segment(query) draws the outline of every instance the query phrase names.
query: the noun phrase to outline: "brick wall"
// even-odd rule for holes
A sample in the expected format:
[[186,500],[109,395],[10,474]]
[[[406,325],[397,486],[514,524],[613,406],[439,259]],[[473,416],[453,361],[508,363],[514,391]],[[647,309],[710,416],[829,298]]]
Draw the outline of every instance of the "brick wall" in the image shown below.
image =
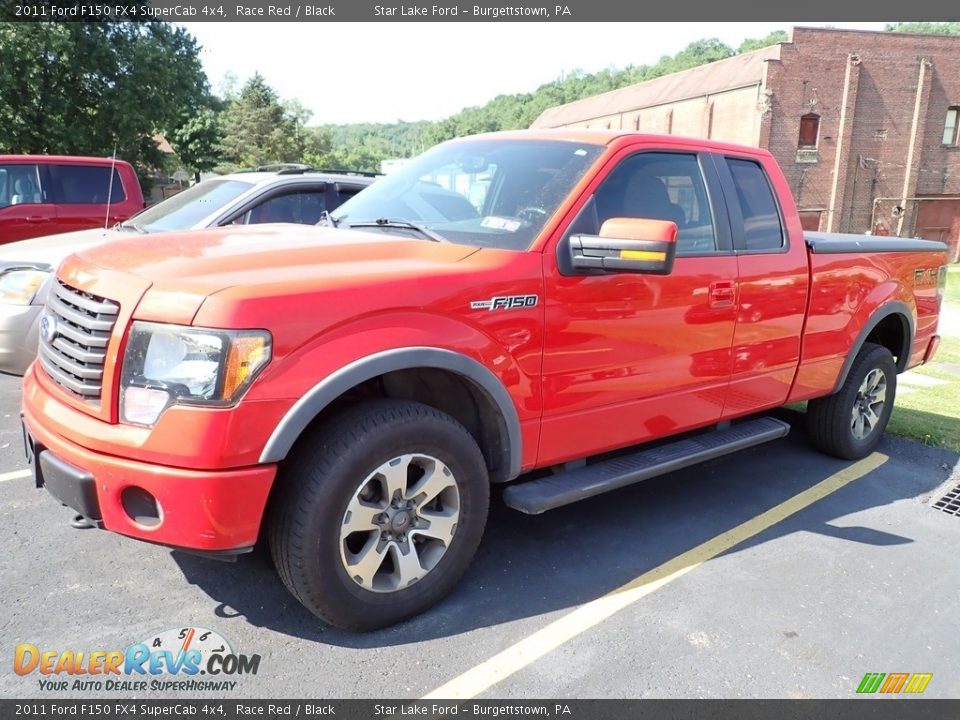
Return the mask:
[[[830,209],[836,155],[841,134],[840,119],[848,59],[852,54],[856,63],[853,86],[848,93],[848,113],[852,113],[848,142],[844,148],[834,206],[834,231],[862,232],[870,228],[874,197],[901,197],[909,169],[907,195],[960,193],[960,149],[940,146],[947,107],[960,103],[960,38],[951,37],[794,28],[792,42],[782,46],[780,63],[770,63],[765,91],[771,96],[768,149],[776,156],[790,182],[800,208]],[[821,116],[820,137],[815,157],[797,151],[800,116],[812,110]],[[900,222],[890,214],[900,200],[878,203],[875,219],[895,233]],[[916,203],[907,203],[902,234],[912,234]],[[917,93],[922,59],[928,60],[922,89]],[[915,146],[910,169],[907,165],[911,138]],[[913,118],[919,95],[919,122],[914,126]]]
[[[960,148],[941,146],[947,107],[960,105],[960,37],[868,32],[797,27],[791,31],[791,41],[779,47],[779,58],[763,60],[763,79],[756,84],[643,108],[606,106],[607,115],[577,122],[572,126],[649,131],[715,139],[769,148],[782,167],[801,210],[821,211],[821,229],[861,233],[879,225],[882,231],[913,235],[918,203],[902,201],[906,181],[906,195],[960,196]],[[798,150],[800,118],[810,112],[821,116],[816,150]],[[901,203],[905,209],[902,221],[890,212]],[[920,85],[922,60],[927,62]],[[874,203],[875,198],[891,198]]]

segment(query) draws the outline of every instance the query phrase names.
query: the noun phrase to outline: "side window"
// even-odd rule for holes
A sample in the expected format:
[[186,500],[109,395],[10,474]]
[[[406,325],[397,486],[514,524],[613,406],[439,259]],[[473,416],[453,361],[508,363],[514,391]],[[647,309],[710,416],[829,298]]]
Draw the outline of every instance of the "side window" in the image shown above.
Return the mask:
[[279,223],[316,224],[325,208],[323,189],[316,189],[291,192],[286,194],[273,196],[250,210],[246,216],[245,224]]
[[119,172],[114,168],[112,186],[110,166],[50,165],[48,171],[51,186],[49,193],[53,202],[64,204],[104,204],[108,202],[115,203],[127,200]]
[[0,207],[22,204],[38,204],[44,202],[44,199],[37,166],[32,164],[11,164],[9,165],[0,165]]
[[763,170],[759,164],[749,160],[726,158],[726,162],[730,171],[743,219],[743,239],[742,248],[750,251],[779,250],[784,246],[784,235],[780,215],[772,189]]
[[714,221],[699,161],[695,155],[674,153],[650,152],[637,154],[622,161],[603,182],[596,192],[595,197],[599,226],[609,218],[618,217],[646,218],[674,221],[678,228],[677,255],[694,255],[716,252],[717,244]]
[[353,197],[367,187],[365,186],[354,186],[344,185],[337,183],[336,196],[338,204],[342,204]]

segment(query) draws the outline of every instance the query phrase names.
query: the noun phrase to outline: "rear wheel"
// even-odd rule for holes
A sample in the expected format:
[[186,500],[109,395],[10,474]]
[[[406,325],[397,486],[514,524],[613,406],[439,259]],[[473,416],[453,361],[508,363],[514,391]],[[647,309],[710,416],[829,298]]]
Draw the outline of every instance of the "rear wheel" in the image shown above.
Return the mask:
[[866,342],[857,355],[840,390],[832,395],[811,401],[808,406],[807,419],[808,433],[814,445],[823,452],[843,459],[859,459],[871,453],[880,441],[892,411],[896,392],[897,372],[893,356],[886,347]]
[[272,555],[281,578],[293,595],[312,612],[331,624],[350,630],[368,630],[392,624],[422,611],[437,602],[455,586],[474,555],[485,524],[489,501],[489,483],[483,458],[472,436],[455,419],[430,407],[414,402],[376,401],[356,407],[307,439],[284,467],[278,496],[271,510],[269,535]]

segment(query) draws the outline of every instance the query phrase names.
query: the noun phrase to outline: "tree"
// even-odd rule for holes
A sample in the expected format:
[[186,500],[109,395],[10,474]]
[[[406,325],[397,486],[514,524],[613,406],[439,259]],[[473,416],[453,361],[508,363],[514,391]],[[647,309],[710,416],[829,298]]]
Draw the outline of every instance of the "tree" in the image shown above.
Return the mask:
[[252,167],[279,162],[295,162],[300,160],[303,148],[299,138],[299,121],[297,115],[281,103],[275,90],[269,86],[258,72],[247,81],[237,96],[229,102],[221,117],[222,139],[221,145],[223,160],[234,167]]
[[320,127],[303,129],[303,143],[304,147],[303,158],[304,162],[318,169],[328,169],[335,167],[335,161],[332,156],[332,134],[329,129]]
[[960,22],[899,22],[887,24],[884,30],[894,32],[915,33],[949,35],[960,35]]
[[15,152],[107,155],[113,152],[137,165],[142,177],[146,169],[162,165],[162,157],[151,137],[158,132],[171,137],[183,122],[211,104],[207,80],[198,58],[199,49],[194,39],[183,29],[165,22],[103,22],[81,23],[34,22],[30,23],[0,23],[0,151]]
[[168,139],[184,166],[194,172],[196,182],[200,182],[200,174],[214,169],[221,158],[221,135],[216,115],[212,109],[205,109],[193,114],[186,114],[179,126]]
[[784,30],[779,30],[771,32],[766,38],[755,39],[745,39],[741,44],[737,50],[737,54],[741,54],[759,49],[780,43],[787,42],[788,38],[788,33]]

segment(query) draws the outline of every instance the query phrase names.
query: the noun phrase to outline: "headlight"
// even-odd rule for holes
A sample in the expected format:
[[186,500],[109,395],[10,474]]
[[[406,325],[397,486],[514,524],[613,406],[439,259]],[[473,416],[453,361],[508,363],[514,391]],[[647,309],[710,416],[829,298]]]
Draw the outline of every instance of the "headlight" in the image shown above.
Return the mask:
[[271,358],[271,335],[265,331],[232,331],[144,322],[133,322],[123,362],[120,395],[120,413],[122,421],[129,424],[152,426],[167,407],[174,404],[185,404],[209,406],[227,406],[237,401]]
[[0,274],[0,303],[22,305],[29,305],[33,299],[40,286],[48,276],[49,272],[35,269],[13,269]]

